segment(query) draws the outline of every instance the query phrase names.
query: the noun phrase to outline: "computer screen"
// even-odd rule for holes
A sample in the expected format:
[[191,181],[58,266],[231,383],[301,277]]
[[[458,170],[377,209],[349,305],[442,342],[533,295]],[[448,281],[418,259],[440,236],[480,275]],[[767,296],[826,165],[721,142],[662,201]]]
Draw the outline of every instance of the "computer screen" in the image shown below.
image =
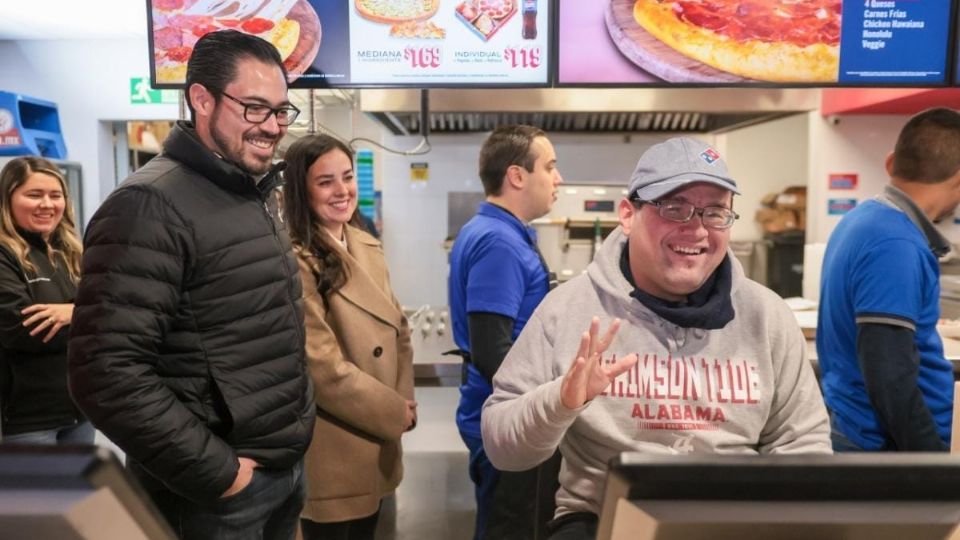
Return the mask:
[[943,454],[891,453],[865,453],[824,456],[656,456],[624,452],[611,463],[601,511],[598,540],[668,540],[709,539],[713,540],[780,539],[882,539],[939,540],[960,538],[960,457]]
[[0,537],[13,540],[42,539],[73,540],[173,540],[177,537],[137,482],[132,478],[108,449],[91,446],[61,446],[51,447],[4,445],[0,447]]

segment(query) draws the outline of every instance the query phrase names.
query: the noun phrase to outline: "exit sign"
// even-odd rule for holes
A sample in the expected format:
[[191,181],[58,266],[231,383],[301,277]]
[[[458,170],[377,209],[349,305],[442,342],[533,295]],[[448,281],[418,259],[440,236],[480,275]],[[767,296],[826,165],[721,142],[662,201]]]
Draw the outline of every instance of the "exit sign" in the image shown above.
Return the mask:
[[151,87],[149,77],[132,77],[130,80],[130,104],[176,104],[179,100],[179,91],[175,90],[156,90]]

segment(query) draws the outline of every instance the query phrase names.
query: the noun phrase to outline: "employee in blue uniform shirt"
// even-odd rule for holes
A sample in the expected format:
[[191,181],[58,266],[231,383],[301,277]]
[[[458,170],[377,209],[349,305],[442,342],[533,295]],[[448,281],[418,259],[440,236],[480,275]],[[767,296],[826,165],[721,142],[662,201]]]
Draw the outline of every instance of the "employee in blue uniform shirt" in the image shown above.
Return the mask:
[[536,307],[550,289],[550,275],[536,245],[536,234],[529,222],[549,212],[562,179],[558,170],[555,150],[543,131],[532,126],[510,125],[497,128],[485,141],[480,151],[479,172],[486,196],[477,213],[460,231],[453,245],[449,283],[449,293],[454,339],[465,359],[464,379],[456,419],[460,433],[470,452],[470,475],[476,487],[477,517],[474,539],[493,538],[532,538],[536,501],[536,471],[504,474],[495,470],[484,453],[480,429],[480,414],[483,403],[492,391],[492,379],[511,345]]
[[939,316],[939,257],[949,251],[949,244],[932,224],[953,214],[960,201],[960,113],[943,107],[920,113],[907,122],[885,164],[891,180],[884,192],[847,213],[830,236],[824,259],[816,342],[825,400],[831,415],[833,447],[837,451],[935,451],[948,449],[952,414],[953,377],[951,364],[944,357],[942,342],[935,329]]

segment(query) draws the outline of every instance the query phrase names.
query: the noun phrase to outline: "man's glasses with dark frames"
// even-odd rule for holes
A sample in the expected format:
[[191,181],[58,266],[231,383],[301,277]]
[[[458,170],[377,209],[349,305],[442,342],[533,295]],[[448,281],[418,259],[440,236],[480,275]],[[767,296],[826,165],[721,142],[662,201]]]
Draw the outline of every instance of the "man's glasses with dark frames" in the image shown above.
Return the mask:
[[265,122],[271,115],[275,115],[278,126],[288,126],[292,124],[300,113],[299,109],[292,105],[275,108],[265,105],[257,103],[247,103],[224,92],[220,92],[223,96],[243,106],[243,116],[246,121],[251,123],[258,124]]
[[686,201],[678,200],[650,201],[635,198],[630,200],[638,210],[644,204],[656,207],[660,216],[666,220],[681,223],[685,223],[691,220],[695,214],[699,215],[704,226],[715,229],[729,229],[739,217],[737,213],[730,209],[720,206],[698,207]]

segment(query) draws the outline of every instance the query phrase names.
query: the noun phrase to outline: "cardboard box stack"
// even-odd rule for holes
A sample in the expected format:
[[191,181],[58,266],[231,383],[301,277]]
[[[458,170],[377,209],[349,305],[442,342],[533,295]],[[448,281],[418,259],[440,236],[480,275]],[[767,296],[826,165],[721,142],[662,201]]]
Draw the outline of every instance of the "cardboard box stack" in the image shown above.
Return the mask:
[[757,210],[755,219],[762,227],[765,234],[777,234],[790,231],[803,231],[805,228],[806,186],[790,186],[780,193],[772,193],[765,196],[761,201],[762,207]]

